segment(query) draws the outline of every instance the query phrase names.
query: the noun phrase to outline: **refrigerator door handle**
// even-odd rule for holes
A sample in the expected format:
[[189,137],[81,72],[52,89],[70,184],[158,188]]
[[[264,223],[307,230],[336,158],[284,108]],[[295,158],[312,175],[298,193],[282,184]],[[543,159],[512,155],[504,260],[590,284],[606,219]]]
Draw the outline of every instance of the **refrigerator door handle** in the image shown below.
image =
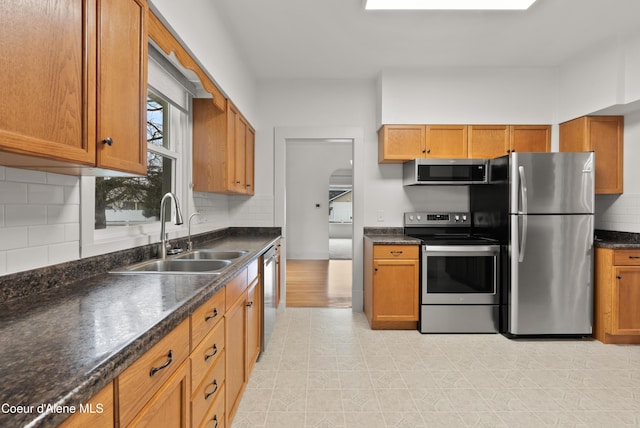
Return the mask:
[[517,214],[527,214],[528,212],[527,189],[525,173],[524,166],[519,166],[518,168],[520,179],[519,183],[521,196],[521,204],[522,210]]
[[522,209],[519,213],[518,217],[522,219],[522,238],[520,244],[519,255],[518,260],[521,264],[524,260],[526,245],[528,223],[527,212],[528,214],[527,191],[526,178],[525,173],[524,166],[519,166],[518,168],[520,179],[519,184],[520,186]]
[[519,214],[517,218],[522,219],[522,234],[520,244],[519,255],[518,260],[520,264],[524,261],[526,245],[528,226],[528,216],[526,215]]

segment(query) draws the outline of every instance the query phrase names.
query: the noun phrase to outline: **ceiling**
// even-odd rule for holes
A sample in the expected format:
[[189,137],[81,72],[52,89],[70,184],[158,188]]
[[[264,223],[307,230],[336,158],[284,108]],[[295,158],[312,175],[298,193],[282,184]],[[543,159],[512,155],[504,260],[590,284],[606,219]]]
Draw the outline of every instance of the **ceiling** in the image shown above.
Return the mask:
[[528,11],[365,11],[362,0],[217,0],[216,5],[243,58],[258,79],[306,78],[373,78],[385,69],[439,67],[547,67],[554,66],[597,45],[640,32],[640,0],[538,0]]

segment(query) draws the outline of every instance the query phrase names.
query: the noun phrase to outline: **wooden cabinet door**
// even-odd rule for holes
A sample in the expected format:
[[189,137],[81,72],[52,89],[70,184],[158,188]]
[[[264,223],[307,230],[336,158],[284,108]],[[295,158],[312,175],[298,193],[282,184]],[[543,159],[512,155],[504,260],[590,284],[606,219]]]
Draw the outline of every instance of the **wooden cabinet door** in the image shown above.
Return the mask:
[[0,7],[2,22],[0,26],[0,50],[2,57],[0,68],[0,148],[12,152],[70,161],[90,165],[95,164],[95,110],[87,112],[85,104],[95,102],[95,78],[92,72],[95,68],[95,57],[89,47],[95,45],[95,0],[42,1],[34,0],[19,1],[3,1]]
[[248,287],[247,292],[247,377],[249,377],[252,371],[260,351],[261,313],[260,315],[261,308],[260,281],[258,278],[253,284]]
[[87,403],[81,405],[87,410],[80,409],[61,424],[58,428],[84,428],[88,427],[97,428],[113,428],[115,423],[114,416],[114,393],[113,382],[111,382],[91,398]]
[[379,163],[400,163],[417,158],[424,157],[426,151],[425,144],[425,125],[383,125],[379,132]]
[[255,174],[255,131],[247,124],[246,142],[245,159],[245,181],[246,193],[250,195],[254,195],[255,191],[255,186],[254,182]]
[[510,128],[510,151],[517,152],[550,152],[551,130],[551,125],[512,125]]
[[237,410],[240,400],[241,394],[245,386],[247,377],[246,368],[246,345],[247,341],[246,334],[246,324],[247,320],[246,305],[246,294],[242,294],[227,311],[225,318],[225,326],[226,372],[225,376],[226,388],[226,401],[227,425],[230,426],[231,421]]
[[432,158],[467,158],[468,153],[467,130],[467,125],[426,125],[426,152],[425,157]]
[[170,379],[166,381],[157,393],[137,415],[127,427],[147,427],[151,428],[160,427],[191,428],[191,416],[189,399],[190,393],[190,379],[189,360],[187,359],[173,375]]
[[494,158],[508,154],[509,146],[509,127],[506,125],[469,125],[468,130],[468,158]]
[[590,141],[591,150],[595,152],[596,163],[595,176],[595,192],[598,194],[621,194],[623,190],[623,116],[604,116],[602,117],[588,117],[588,137]]
[[618,335],[640,335],[640,268],[636,267],[617,267],[615,270],[615,280],[612,292],[612,304],[611,313],[612,329],[611,333]]
[[624,122],[623,116],[583,116],[560,124],[560,151],[595,151],[595,194],[621,194],[623,190],[623,144]]
[[97,60],[98,65],[97,126],[98,131],[97,138],[98,151],[97,166],[110,169],[143,174],[147,171],[146,158],[147,154],[146,143],[147,55],[147,35],[145,24],[148,6],[145,0],[121,0],[117,1],[101,1],[98,26],[99,48]]
[[379,259],[373,261],[373,320],[378,321],[417,321],[419,310],[419,260],[401,259],[393,260]]
[[238,139],[240,116],[240,114],[236,107],[229,101],[227,104],[227,140],[226,144],[227,150],[226,156],[227,160],[226,168],[227,174],[227,191],[236,191],[238,187],[237,177],[238,152],[236,149]]

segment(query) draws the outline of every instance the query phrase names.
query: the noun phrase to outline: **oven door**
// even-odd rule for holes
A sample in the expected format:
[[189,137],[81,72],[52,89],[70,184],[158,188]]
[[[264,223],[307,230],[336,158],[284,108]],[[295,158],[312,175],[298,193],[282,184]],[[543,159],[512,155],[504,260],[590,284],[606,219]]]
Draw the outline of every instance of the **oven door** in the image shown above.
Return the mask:
[[423,304],[499,304],[498,292],[499,264],[500,245],[423,245],[421,297]]

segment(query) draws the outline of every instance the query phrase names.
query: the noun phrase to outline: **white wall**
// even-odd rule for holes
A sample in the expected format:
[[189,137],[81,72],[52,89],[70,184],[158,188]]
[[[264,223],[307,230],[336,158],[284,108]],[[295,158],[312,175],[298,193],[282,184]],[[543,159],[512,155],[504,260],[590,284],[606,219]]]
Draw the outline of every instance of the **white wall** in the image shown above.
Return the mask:
[[256,121],[255,101],[256,81],[248,69],[246,63],[226,26],[223,18],[218,11],[214,1],[204,0],[177,1],[172,0],[153,0],[149,2],[151,8],[159,13],[161,17],[177,34],[182,41],[219,86],[234,103],[248,120],[252,123]]
[[389,70],[382,73],[380,98],[378,101],[381,105],[381,124],[388,123],[494,124],[546,124],[553,123],[556,83],[556,74],[553,69],[533,68],[467,68],[461,69],[435,68],[422,70]]
[[287,259],[329,259],[329,231],[328,214],[329,183],[331,174],[337,169],[350,168],[352,157],[352,142],[341,142],[298,140],[292,140],[286,142],[286,196],[287,200],[286,213]]

